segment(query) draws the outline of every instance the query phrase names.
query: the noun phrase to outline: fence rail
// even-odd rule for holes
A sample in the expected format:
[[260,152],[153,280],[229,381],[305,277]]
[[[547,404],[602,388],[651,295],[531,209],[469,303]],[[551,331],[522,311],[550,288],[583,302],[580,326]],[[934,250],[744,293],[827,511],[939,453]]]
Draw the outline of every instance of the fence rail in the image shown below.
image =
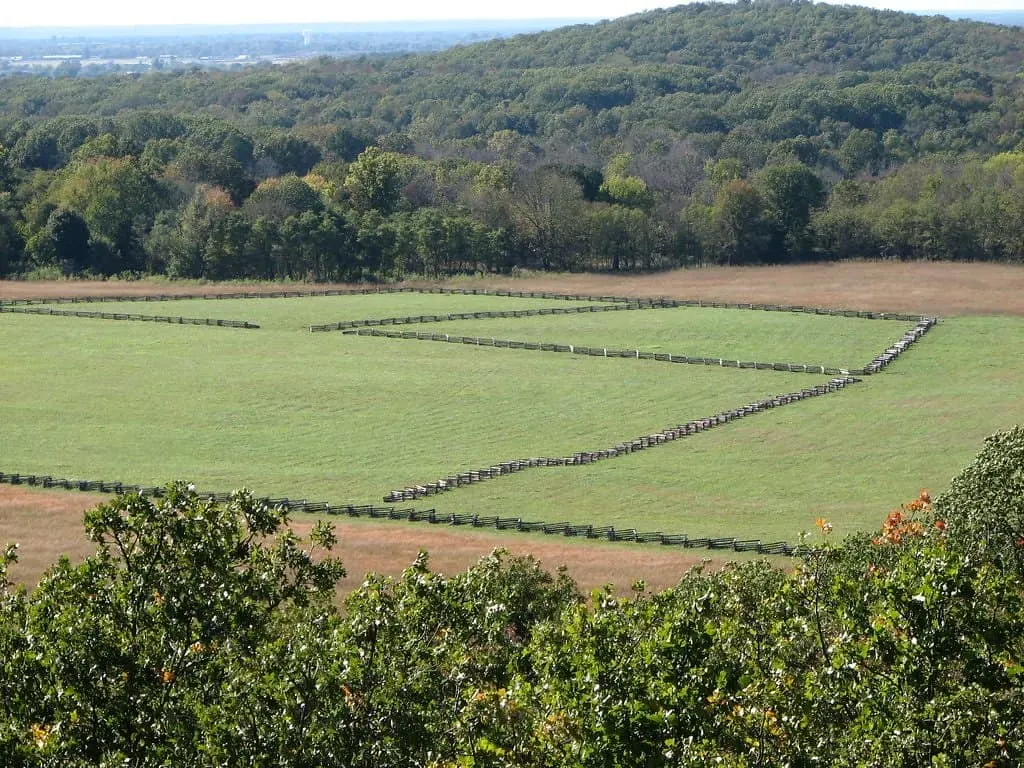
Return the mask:
[[25,314],[130,321],[151,322],[190,325],[199,325],[251,329],[259,329],[259,325],[248,321],[202,318],[97,312],[93,311],[59,310],[46,307],[16,306],[0,305],[0,313]]
[[376,327],[360,327],[343,330],[343,335],[350,335],[441,342],[487,347],[545,351],[611,358],[620,358],[756,370],[768,370],[841,376],[850,375],[868,375],[867,369],[850,369],[826,365],[785,362],[746,361],[643,351],[636,349],[619,349],[547,342],[535,342],[499,339],[494,337],[476,337],[424,332],[387,330]]
[[761,400],[702,419],[697,419],[653,434],[645,435],[604,450],[576,452],[569,456],[555,457],[534,457],[500,462],[491,466],[450,475],[435,481],[390,491],[384,498],[385,502],[411,501],[518,472],[539,467],[587,465],[601,460],[614,458],[661,445],[699,433],[744,417],[811,398],[837,392],[861,380],[850,376],[832,379],[827,383]]
[[865,375],[877,373],[887,367],[919,340],[938,323],[938,319],[933,317],[921,317],[915,326],[905,333],[900,339],[877,356],[862,370]]
[[[371,505],[335,505],[327,502],[268,497],[259,497],[260,501],[292,511],[358,517],[474,527],[562,536],[678,547],[686,549],[729,549],[736,552],[752,552],[769,555],[800,556],[808,554],[813,550],[803,545],[792,545],[784,541],[769,542],[731,537],[709,538],[659,532],[641,532],[633,528],[620,528],[563,522],[555,523],[527,521],[522,518],[439,513],[434,509],[419,510],[411,508],[382,507]],[[161,498],[167,494],[166,487],[133,485],[128,483],[58,478],[48,475],[0,473],[0,483],[79,491],[120,494],[135,493],[146,497]],[[198,496],[222,503],[230,500],[232,494],[224,492],[199,492]]]
[[540,316],[574,314],[613,311],[643,310],[662,308],[672,308],[671,304],[658,301],[644,302],[614,303],[568,307],[555,307],[515,310],[471,312],[355,320],[309,326],[310,332],[343,331],[348,329],[394,325],[402,325],[477,319],[516,318]]
[[0,305],[64,304],[72,303],[133,302],[158,302],[162,301],[293,298],[336,296],[352,296],[407,293],[453,295],[476,295],[517,298],[531,298],[573,301],[602,302],[606,303],[656,301],[649,299],[609,296],[601,296],[529,291],[491,290],[481,289],[385,287],[354,289],[339,289],[226,292],[198,294],[126,294],[81,296],[35,297],[8,299],[0,299]]
[[39,297],[0,300],[0,305],[49,304],[136,301],[171,301],[195,299],[215,300],[226,299],[288,298],[328,296],[346,296],[399,293],[494,296],[498,297],[531,298],[608,303],[651,303],[660,306],[738,309],[797,313],[914,322],[925,319],[923,315],[797,305],[711,301],[698,299],[676,299],[661,297],[604,296],[531,291],[445,288],[440,287],[424,288],[379,286],[361,289],[338,289],[250,292],[224,292],[192,295],[160,294],[93,296]]

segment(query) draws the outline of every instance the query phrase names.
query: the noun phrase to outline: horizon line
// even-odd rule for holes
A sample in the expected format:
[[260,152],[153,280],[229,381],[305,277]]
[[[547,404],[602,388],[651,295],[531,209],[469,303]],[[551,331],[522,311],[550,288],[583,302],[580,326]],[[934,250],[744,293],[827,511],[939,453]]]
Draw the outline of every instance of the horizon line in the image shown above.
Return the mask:
[[[510,17],[450,17],[361,20],[355,21],[328,20],[274,21],[197,21],[169,21],[130,23],[62,24],[0,24],[0,39],[7,30],[22,33],[35,31],[144,30],[157,30],[169,28],[215,28],[220,29],[278,27],[343,26],[353,27],[382,26],[461,24],[518,24],[536,22],[562,22],[568,24],[590,24],[643,14],[646,10],[611,17],[605,16],[576,16],[566,15]],[[923,15],[950,16],[954,14],[969,18],[978,14],[1017,16],[1024,15],[1024,11],[1011,10],[1003,8],[972,8],[965,6],[957,9],[901,11],[896,12]],[[847,5],[882,11],[895,9],[880,8],[837,0],[817,0],[816,5]],[[665,7],[656,7],[649,10],[669,10]]]
[[601,21],[609,17],[587,16],[560,16],[501,17],[477,17],[421,18],[366,20],[355,21],[309,20],[298,21],[220,22],[145,22],[133,24],[30,24],[22,25],[12,24],[0,25],[0,32],[13,29],[22,31],[38,29],[42,30],[65,29],[71,30],[94,29],[125,29],[183,27],[236,27],[327,26],[349,26],[421,24],[468,23],[490,24],[497,23],[547,22],[552,21],[583,22]]

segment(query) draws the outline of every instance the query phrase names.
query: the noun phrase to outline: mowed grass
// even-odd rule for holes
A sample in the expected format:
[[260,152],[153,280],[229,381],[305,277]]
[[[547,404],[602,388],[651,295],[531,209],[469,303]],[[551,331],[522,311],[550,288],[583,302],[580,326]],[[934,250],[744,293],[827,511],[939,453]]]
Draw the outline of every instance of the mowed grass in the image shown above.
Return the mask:
[[545,342],[669,353],[697,357],[718,357],[742,361],[787,362],[849,368],[862,367],[901,336],[914,323],[785,312],[681,307],[661,309],[528,317],[512,319],[494,318],[452,321],[438,324],[429,331],[456,335]]
[[362,319],[492,311],[534,309],[548,307],[576,307],[590,302],[564,300],[485,296],[467,294],[382,293],[375,294],[254,299],[222,299],[208,300],[200,298],[159,301],[112,301],[43,305],[59,310],[81,311],[219,319],[244,320],[256,323],[265,330],[305,330],[310,325]]
[[[214,491],[247,485],[259,493],[376,504],[388,490],[509,459],[595,449],[746,402],[818,383],[825,377],[680,365],[306,332],[308,323],[432,313],[519,308],[511,298],[385,293],[361,297],[125,303],[118,311],[255,320],[264,327],[255,331],[0,314],[0,469],[155,484],[184,477]],[[926,487],[937,493],[975,455],[987,434],[1023,421],[1024,319],[1007,317],[964,317],[945,320],[886,372],[836,394],[777,409],[678,442],[591,466],[532,470],[416,502],[439,510],[625,526],[641,529],[792,541],[820,515],[836,523],[836,535],[877,526],[887,511]],[[440,323],[421,327],[442,332],[701,355],[860,366],[901,335],[908,323],[733,310],[679,309]],[[107,302],[80,308],[114,311]],[[553,306],[547,300],[521,300],[534,306]]]
[[351,503],[379,502],[389,490],[510,459],[594,450],[821,379],[614,359],[504,353],[444,344],[399,344],[328,333],[217,328],[2,314],[0,318],[0,447],[2,470],[150,484],[185,478],[213,491],[247,486],[259,493]]
[[1024,318],[965,317],[945,320],[887,370],[839,393],[758,415],[671,445],[586,467],[542,470],[464,489],[445,497],[445,510],[490,514],[516,508],[544,520],[579,519],[658,530],[791,541],[803,530],[813,530],[817,516],[834,522],[836,538],[856,530],[877,530],[889,510],[915,497],[922,487],[940,493],[980,449],[986,436],[1024,421]]

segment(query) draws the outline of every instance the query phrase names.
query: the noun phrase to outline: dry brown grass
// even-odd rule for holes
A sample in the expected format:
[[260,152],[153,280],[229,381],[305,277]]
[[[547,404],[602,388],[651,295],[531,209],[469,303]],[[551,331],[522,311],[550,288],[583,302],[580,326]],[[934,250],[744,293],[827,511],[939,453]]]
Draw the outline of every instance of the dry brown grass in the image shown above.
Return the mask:
[[633,296],[660,296],[754,303],[777,303],[941,315],[1024,314],[1024,267],[1003,264],[864,262],[761,267],[718,267],[629,276],[591,274],[484,281],[489,287],[555,291],[567,293],[602,293]]
[[[464,570],[498,546],[517,554],[531,554],[550,570],[564,564],[584,592],[611,582],[625,592],[636,579],[644,579],[652,589],[661,589],[677,582],[686,571],[705,557],[702,552],[661,549],[649,545],[603,544],[593,542],[542,538],[532,535],[515,536],[401,523],[337,520],[336,528],[340,541],[338,552],[350,574],[341,587],[343,592],[357,587],[366,573],[373,572],[397,576],[413,562],[421,548],[430,552],[432,570],[449,574]],[[94,551],[94,546],[83,536],[82,512],[103,500],[98,496],[0,485],[0,544],[19,542],[19,561],[12,569],[10,577],[15,583],[35,584],[45,570],[63,554],[78,561]],[[291,526],[300,536],[307,536],[313,523],[299,515]],[[719,556],[712,565],[721,565],[725,560]]]
[[[453,284],[507,289],[642,296],[663,296],[740,302],[779,303],[949,315],[980,314],[1024,315],[1024,267],[1015,265],[957,263],[843,262],[839,263],[764,267],[719,267],[683,270],[645,275],[574,274],[512,278],[490,278],[469,283],[463,280]],[[266,292],[283,289],[299,289],[303,286],[235,283],[226,285],[139,281],[50,281],[28,282],[0,281],[0,299],[32,297],[165,294],[184,295],[236,291]],[[354,287],[320,285],[316,288]]]
[[45,491],[14,486],[0,486],[0,547],[10,543],[19,543],[19,562],[11,568],[9,578],[16,583],[34,584],[43,572],[63,554],[77,560],[93,551],[94,547],[85,537],[82,523],[84,510],[102,501],[102,497],[55,491]]

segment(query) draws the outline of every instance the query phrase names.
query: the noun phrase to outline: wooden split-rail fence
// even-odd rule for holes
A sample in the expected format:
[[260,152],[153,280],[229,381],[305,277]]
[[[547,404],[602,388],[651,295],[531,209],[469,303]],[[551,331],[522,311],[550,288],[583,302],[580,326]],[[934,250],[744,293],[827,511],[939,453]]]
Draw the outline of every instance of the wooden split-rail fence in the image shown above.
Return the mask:
[[50,304],[112,302],[243,299],[316,297],[323,296],[350,296],[401,293],[468,295],[611,303],[651,304],[660,307],[688,307],[738,309],[783,312],[915,322],[925,318],[919,315],[797,305],[713,301],[698,299],[674,299],[666,297],[631,297],[627,296],[571,294],[549,292],[432,287],[428,288],[376,286],[360,289],[330,289],[316,290],[224,292],[204,294],[156,294],[91,296],[39,297],[0,300],[0,305]]
[[196,325],[251,329],[258,329],[260,325],[247,321],[222,319],[116,313],[89,311],[61,310],[43,307],[0,305],[0,313],[9,313],[56,316],[127,321],[150,322],[186,325]]
[[429,323],[476,319],[520,318],[527,317],[617,311],[642,310],[664,308],[672,308],[671,304],[655,301],[645,302],[613,303],[603,304],[588,304],[581,306],[536,308],[530,309],[468,312],[340,321],[336,323],[309,325],[309,332],[341,331],[356,328]]
[[[258,497],[258,501],[295,512],[442,524],[528,533],[539,533],[620,542],[630,542],[695,549],[728,550],[773,555],[804,555],[813,551],[805,546],[794,546],[784,541],[770,542],[732,537],[692,537],[688,535],[565,522],[550,523],[524,520],[519,517],[484,516],[471,514],[444,514],[432,509],[397,508],[393,506],[331,504],[327,502],[288,498]],[[0,483],[110,494],[135,493],[145,497],[162,498],[167,494],[167,487],[135,485],[119,482],[67,479],[44,475],[0,472]],[[196,492],[199,497],[222,503],[231,500],[232,493]]]
[[[318,327],[322,329],[341,330],[344,335],[351,335],[439,342],[487,347],[544,351],[590,356],[632,359],[756,370],[768,370],[842,376],[865,376],[877,373],[890,364],[920,339],[938,322],[935,318],[923,318],[897,341],[863,368],[847,368],[831,365],[785,362],[747,361],[722,358],[644,351],[637,349],[619,349],[549,342],[535,342],[450,334],[387,329],[378,326],[411,324],[480,316],[513,316],[512,312],[500,314],[494,313],[465,313],[461,315],[450,315],[397,318],[349,322]],[[584,306],[571,312],[600,311],[601,307],[591,310]],[[541,310],[546,314],[553,314],[552,310]]]
[[702,419],[698,419],[655,433],[639,437],[604,450],[576,452],[569,456],[551,458],[537,457],[500,462],[491,466],[459,473],[431,482],[390,491],[383,499],[387,502],[411,501],[529,469],[540,467],[584,465],[633,453],[688,437],[751,415],[794,403],[810,398],[837,392],[861,380],[851,376],[832,379],[827,383],[761,400]]

